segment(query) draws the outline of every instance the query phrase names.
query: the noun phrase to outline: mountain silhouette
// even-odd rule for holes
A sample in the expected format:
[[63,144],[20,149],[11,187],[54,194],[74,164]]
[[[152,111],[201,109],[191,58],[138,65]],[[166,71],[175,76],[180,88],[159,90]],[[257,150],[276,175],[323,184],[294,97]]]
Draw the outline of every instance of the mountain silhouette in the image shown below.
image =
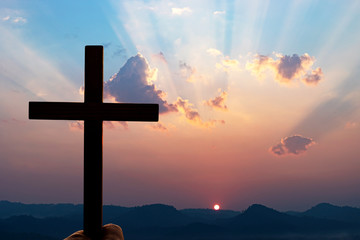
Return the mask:
[[82,221],[74,221],[64,218],[55,217],[43,218],[36,218],[31,216],[25,215],[20,216],[13,216],[9,218],[0,220],[0,232],[28,233],[40,234],[45,236],[49,236],[57,238],[63,238],[78,230],[82,228]]
[[178,210],[182,213],[190,217],[199,221],[204,222],[210,221],[211,222],[218,219],[231,218],[241,213],[239,211],[225,210],[220,210],[216,211],[212,209],[184,209],[182,210]]
[[327,203],[321,203],[302,213],[296,212],[291,214],[298,216],[306,216],[319,218],[337,220],[347,222],[360,223],[360,209],[358,208],[350,207],[346,206],[342,207],[337,206]]
[[[147,205],[135,207],[104,206],[104,223],[114,223],[122,226],[126,240],[137,240],[156,239],[160,240],[171,239],[192,239],[225,240],[240,239],[244,240],[273,239],[291,240],[295,239],[360,240],[359,208],[341,207],[322,203],[304,212],[283,213],[259,204],[252,205],[243,212],[229,211],[225,210],[217,211],[210,209],[190,209],[178,210],[172,206],[160,204]],[[82,205],[62,204],[25,204],[0,201],[0,239],[13,240],[25,239],[30,240],[36,239],[41,240],[59,240],[82,228],[82,210],[77,209]],[[24,215],[20,213],[31,213],[38,217]]]
[[82,215],[83,206],[79,204],[78,205],[72,204],[25,204],[17,202],[0,201],[0,218],[5,218],[18,215],[30,215],[36,217],[42,218],[47,217],[62,217],[68,215]]
[[356,225],[340,221],[327,219],[319,219],[307,216],[301,216],[299,217],[286,214],[259,204],[254,204],[242,213],[235,217],[227,219],[224,221],[220,222],[221,225],[229,227],[232,231],[244,233],[270,234],[279,233],[297,233],[322,232],[327,231],[329,232],[353,229],[357,227]]
[[165,205],[161,204],[155,204],[151,205],[145,205],[140,207],[136,207],[131,210],[126,212],[122,214],[117,218],[113,219],[113,223],[117,224],[121,226],[134,227],[138,228],[141,227],[165,227],[182,226],[190,223],[194,221],[190,217],[185,215],[172,206]]

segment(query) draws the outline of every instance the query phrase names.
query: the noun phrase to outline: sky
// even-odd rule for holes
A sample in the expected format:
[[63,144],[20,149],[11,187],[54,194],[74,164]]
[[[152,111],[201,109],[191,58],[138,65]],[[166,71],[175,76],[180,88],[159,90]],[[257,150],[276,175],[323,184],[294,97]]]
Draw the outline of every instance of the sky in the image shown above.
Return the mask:
[[360,2],[356,0],[252,1],[84,1],[1,0],[0,8],[0,199],[28,203],[83,203],[83,121],[28,120],[28,101],[83,101],[84,69],[84,51],[86,45],[104,45],[104,102],[159,103],[160,117],[157,123],[133,122],[104,122],[103,148],[104,152],[104,204],[131,206],[158,203],[172,205],[179,209],[188,208],[211,208],[216,202],[224,209],[243,210],[255,202],[280,210],[305,210],[321,202],[360,207],[360,147]]

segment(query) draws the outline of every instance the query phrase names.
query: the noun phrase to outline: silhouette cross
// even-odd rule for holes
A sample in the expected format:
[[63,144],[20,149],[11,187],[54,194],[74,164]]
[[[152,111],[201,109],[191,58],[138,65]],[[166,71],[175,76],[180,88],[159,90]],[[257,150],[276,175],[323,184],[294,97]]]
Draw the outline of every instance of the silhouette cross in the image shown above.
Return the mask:
[[66,120],[84,120],[84,233],[92,239],[100,239],[102,223],[102,202],[103,148],[103,121],[158,121],[159,108],[159,104],[104,103],[103,102],[103,46],[85,46],[85,80],[84,103],[66,102],[29,102],[29,119]]

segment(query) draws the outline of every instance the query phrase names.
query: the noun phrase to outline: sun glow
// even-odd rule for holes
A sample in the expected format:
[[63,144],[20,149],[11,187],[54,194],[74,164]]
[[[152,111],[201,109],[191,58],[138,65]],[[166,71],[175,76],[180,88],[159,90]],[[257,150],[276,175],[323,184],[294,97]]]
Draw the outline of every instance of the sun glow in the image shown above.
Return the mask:
[[213,209],[217,211],[220,210],[220,205],[216,204],[213,206]]

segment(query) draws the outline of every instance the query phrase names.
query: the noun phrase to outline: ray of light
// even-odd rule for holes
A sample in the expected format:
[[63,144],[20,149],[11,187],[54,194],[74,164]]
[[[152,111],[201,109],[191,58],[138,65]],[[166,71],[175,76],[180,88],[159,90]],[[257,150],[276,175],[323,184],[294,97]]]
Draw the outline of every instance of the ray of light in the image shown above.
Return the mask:
[[336,49],[336,45],[340,39],[342,39],[345,35],[343,34],[347,31],[350,32],[353,30],[348,29],[349,25],[356,19],[359,25],[359,18],[360,2],[358,1],[352,1],[350,5],[349,3],[344,11],[344,12],[337,14],[340,18],[340,20],[336,21],[336,24],[332,29],[331,33],[327,36],[325,44],[323,44],[317,55],[318,60],[319,59],[324,59],[328,58],[328,55],[333,53],[332,49]]
[[224,42],[223,51],[225,55],[229,56],[231,55],[232,45],[233,35],[234,19],[234,15],[236,11],[235,7],[234,0],[230,0],[225,2],[227,3],[226,10],[226,22],[224,36]]
[[9,81],[13,81],[27,89],[41,99],[54,100],[80,100],[81,96],[78,94],[78,90],[74,83],[73,83],[62,74],[57,68],[53,66],[49,60],[44,58],[37,52],[21,40],[20,37],[15,35],[10,31],[4,27],[0,26],[0,29],[2,34],[1,43],[2,53],[0,58],[4,60],[0,66],[0,73],[5,77],[2,79],[9,79]]

